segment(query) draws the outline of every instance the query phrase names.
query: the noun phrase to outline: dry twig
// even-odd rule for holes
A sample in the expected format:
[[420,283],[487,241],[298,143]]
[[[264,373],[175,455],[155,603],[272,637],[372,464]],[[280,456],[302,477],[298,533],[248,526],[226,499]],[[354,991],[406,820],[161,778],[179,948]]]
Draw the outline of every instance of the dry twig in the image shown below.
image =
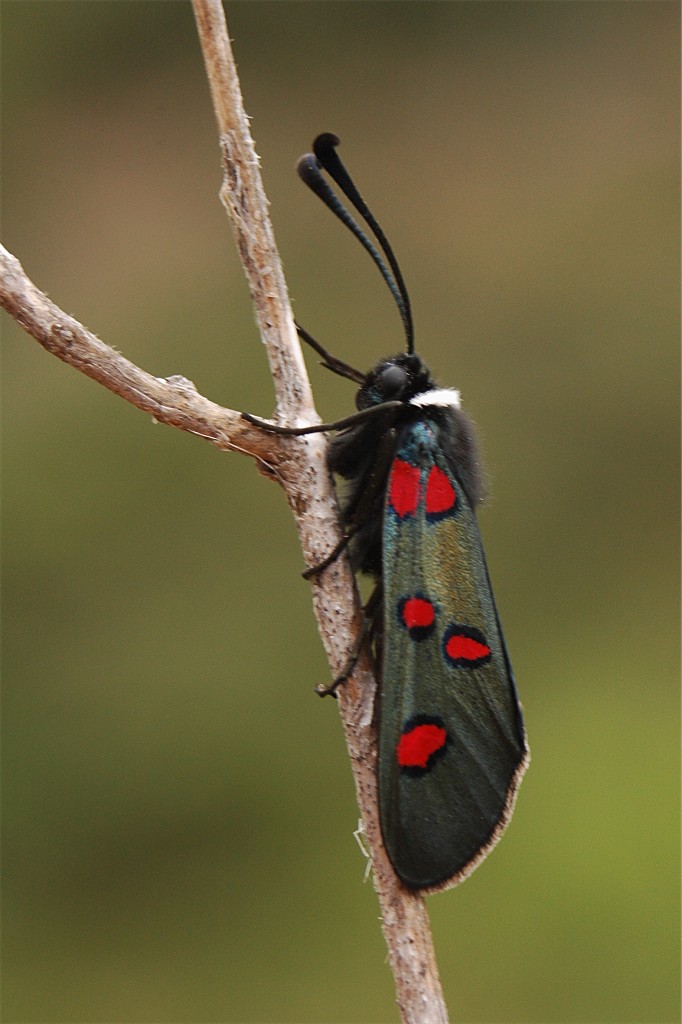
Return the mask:
[[[0,304],[32,336],[49,351],[160,421],[206,438],[221,449],[246,451],[272,470],[285,491],[297,525],[306,564],[316,564],[340,539],[334,494],[325,463],[325,441],[322,434],[283,439],[252,427],[235,411],[224,409],[200,395],[191,382],[182,377],[156,378],[134,365],[57,307],[29,281],[17,259],[0,247]],[[244,110],[220,0],[194,0],[194,9],[217,121],[224,169],[221,198],[231,218],[275,384],[278,420],[289,425],[317,421],[268,212],[257,159]],[[340,689],[339,702],[367,842],[371,851],[373,876],[402,1018],[411,1024],[439,1024],[447,1019],[423,897],[402,887],[392,870],[381,841],[377,801],[375,732],[372,724],[375,684],[367,657],[362,657],[348,682]],[[354,643],[361,616],[357,591],[345,556],[312,581],[312,595],[319,628],[333,675],[339,674]]]

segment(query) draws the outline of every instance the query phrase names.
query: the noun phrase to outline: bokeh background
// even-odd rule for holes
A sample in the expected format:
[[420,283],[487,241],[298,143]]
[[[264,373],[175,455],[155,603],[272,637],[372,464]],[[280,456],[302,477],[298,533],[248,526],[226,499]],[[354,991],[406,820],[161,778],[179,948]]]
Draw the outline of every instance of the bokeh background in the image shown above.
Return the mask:
[[[461,888],[428,900],[452,1019],[474,1022],[667,1022],[679,1020],[679,351],[679,5],[675,3],[235,3],[226,10],[296,314],[330,349],[361,368],[402,347],[400,321],[367,255],[295,178],[294,162],[321,129],[340,133],[347,162],[394,244],[411,291],[419,349],[443,383],[459,387],[481,434],[492,485],[481,524],[524,705],[533,756],[510,831],[488,861]],[[398,1019],[374,895],[353,835],[358,817],[336,707],[313,696],[313,684],[328,678],[294,530],[281,493],[246,460],[159,425],[48,355],[3,314],[4,1019],[9,1022],[366,1022]],[[269,415],[272,388],[229,227],[217,198],[221,172],[214,124],[190,4],[170,2],[22,3],[2,3],[2,241],[56,302],[152,374],[184,373],[213,401]],[[352,385],[325,374],[309,359],[319,410],[328,420],[353,409]]]

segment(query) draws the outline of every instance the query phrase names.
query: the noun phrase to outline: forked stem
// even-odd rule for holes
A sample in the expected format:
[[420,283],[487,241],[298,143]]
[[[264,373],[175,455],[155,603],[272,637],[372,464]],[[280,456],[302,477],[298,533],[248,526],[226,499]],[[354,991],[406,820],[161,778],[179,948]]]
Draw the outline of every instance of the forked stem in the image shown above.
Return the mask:
[[[99,339],[53,303],[28,279],[17,259],[0,247],[0,304],[33,337],[50,352],[161,421],[205,438],[220,448],[242,451],[255,457],[283,486],[296,520],[306,564],[313,565],[341,542],[335,498],[324,462],[325,440],[320,434],[282,439],[247,422],[239,413],[221,408],[199,394],[183,376],[162,380],[143,371]],[[378,817],[375,732],[372,723],[375,686],[369,662],[358,642],[363,617],[355,583],[344,554],[317,577],[312,588],[314,607],[333,677],[340,675],[348,661],[347,651],[360,651],[357,663],[338,696],[365,835],[371,851],[374,883],[381,905],[381,918],[402,1019],[410,1024],[443,1024],[447,1019],[423,897],[401,886],[383,848]],[[220,0],[192,0],[218,125],[225,175],[221,196],[231,218],[274,379],[279,422],[286,424],[317,421],[276,246],[255,151],[244,109]]]

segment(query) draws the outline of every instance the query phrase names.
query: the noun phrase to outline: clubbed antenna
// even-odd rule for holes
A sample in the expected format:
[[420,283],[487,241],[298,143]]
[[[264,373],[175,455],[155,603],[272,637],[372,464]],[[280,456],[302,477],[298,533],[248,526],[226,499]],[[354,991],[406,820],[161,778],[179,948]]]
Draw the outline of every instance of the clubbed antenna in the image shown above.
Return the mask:
[[[383,231],[358,191],[336,152],[340,140],[335,134],[323,133],[316,138],[313,144],[313,153],[302,156],[297,165],[298,174],[304,182],[342,222],[360,242],[375,262],[393,297],[399,310],[405,331],[408,353],[412,355],[414,348],[414,332],[409,298],[399,266],[392,249]],[[388,265],[372,242],[338,198],[321,173],[320,167],[327,171],[374,234],[387,261]]]

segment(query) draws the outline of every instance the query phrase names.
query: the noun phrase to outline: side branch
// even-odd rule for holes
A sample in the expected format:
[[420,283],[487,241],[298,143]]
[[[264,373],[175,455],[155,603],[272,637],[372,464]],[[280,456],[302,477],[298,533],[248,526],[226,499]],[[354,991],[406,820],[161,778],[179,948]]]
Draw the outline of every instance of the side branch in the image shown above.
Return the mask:
[[217,447],[226,450],[239,448],[266,462],[276,460],[279,446],[270,436],[248,424],[238,412],[221,407],[199,394],[192,382],[181,376],[158,378],[146,372],[96,337],[74,318],[63,311],[32,283],[16,258],[0,245],[0,305],[33,337],[48,351],[153,417],[156,421],[179,428],[207,439]]
[[[183,377],[158,378],[150,375],[95,337],[32,284],[16,258],[0,247],[0,305],[46,349],[161,422],[206,438],[219,449],[239,449],[267,463],[282,484],[296,521],[306,564],[317,565],[340,540],[334,494],[325,461],[325,443],[319,434],[283,440],[248,423],[238,413],[208,401]],[[230,48],[221,0],[192,0],[216,114],[225,176],[220,197],[229,212],[274,379],[279,423],[294,425],[319,422],[314,408],[268,213],[267,203]],[[372,854],[374,883],[380,901],[382,922],[402,1018],[410,1024],[436,1024],[447,1019],[423,897],[401,886],[383,849],[377,808],[376,745],[373,721],[374,685],[369,661],[364,654],[339,694],[339,703],[365,832]],[[312,583],[312,596],[321,634],[334,677],[341,672],[354,645],[361,617],[357,592],[347,559],[342,556]]]

